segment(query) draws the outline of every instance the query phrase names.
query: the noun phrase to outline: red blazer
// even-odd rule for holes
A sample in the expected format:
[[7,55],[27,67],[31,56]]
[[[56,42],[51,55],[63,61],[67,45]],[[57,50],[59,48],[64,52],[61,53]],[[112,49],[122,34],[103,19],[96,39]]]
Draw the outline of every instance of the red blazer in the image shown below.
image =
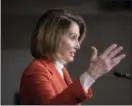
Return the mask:
[[89,88],[87,94],[84,90],[81,85],[80,80],[79,78],[73,82],[72,81],[65,67],[63,70],[64,75],[64,79],[62,78],[56,69],[54,63],[50,61],[38,59],[34,60],[33,60],[29,66],[26,69],[23,74],[21,79],[20,90],[20,103],[23,105],[36,105],[40,104],[59,105],[72,105],[79,104],[84,101],[84,100],[92,97],[92,91],[90,87],[90,90]]

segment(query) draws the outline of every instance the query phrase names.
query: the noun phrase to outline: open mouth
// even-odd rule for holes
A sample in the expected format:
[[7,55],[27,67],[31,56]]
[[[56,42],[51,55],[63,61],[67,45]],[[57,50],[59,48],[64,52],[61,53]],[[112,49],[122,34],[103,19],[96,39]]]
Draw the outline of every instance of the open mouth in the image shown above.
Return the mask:
[[71,52],[71,56],[74,57],[75,55],[75,53],[73,52]]

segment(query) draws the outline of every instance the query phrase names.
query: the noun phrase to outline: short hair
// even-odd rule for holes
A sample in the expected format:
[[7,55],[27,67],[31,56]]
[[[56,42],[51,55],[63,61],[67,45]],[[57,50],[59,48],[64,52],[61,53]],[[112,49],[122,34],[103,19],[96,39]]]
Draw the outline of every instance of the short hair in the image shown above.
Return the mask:
[[72,22],[76,22],[78,24],[80,32],[79,41],[80,45],[85,37],[86,31],[86,26],[84,21],[82,17],[78,15],[74,15],[68,12],[63,9],[49,9],[42,15],[38,21],[38,22],[31,38],[30,47],[30,51],[33,57],[36,58],[41,58],[48,59],[49,57],[54,59],[54,61],[56,57],[57,59],[57,52],[59,45],[60,41],[60,37],[67,31],[71,23]]

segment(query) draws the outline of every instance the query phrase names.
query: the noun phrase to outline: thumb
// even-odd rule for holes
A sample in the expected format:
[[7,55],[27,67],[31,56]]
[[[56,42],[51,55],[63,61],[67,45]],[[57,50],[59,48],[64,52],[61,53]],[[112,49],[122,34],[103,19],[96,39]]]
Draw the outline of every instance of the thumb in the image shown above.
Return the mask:
[[97,57],[98,52],[96,48],[97,47],[91,46],[91,48],[93,53],[92,54],[91,61],[95,60]]

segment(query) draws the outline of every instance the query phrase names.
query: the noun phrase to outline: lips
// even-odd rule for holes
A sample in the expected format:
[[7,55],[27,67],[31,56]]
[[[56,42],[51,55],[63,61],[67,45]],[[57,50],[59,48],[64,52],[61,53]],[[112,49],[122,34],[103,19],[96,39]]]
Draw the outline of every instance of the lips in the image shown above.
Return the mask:
[[75,56],[75,52],[71,52],[71,56],[74,57]]

